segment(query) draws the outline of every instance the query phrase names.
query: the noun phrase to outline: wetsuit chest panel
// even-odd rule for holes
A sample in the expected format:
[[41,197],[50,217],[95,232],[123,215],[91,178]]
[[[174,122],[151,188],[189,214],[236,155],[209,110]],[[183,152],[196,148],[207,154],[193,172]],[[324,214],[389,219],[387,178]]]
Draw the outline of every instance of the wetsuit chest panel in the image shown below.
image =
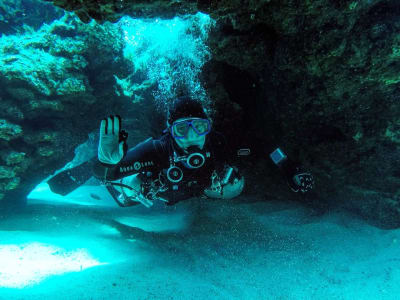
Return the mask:
[[181,182],[177,183],[170,182],[165,174],[169,167],[171,162],[170,158],[173,157],[173,139],[167,134],[156,140],[151,139],[145,141],[130,149],[127,154],[114,170],[114,178],[120,178],[137,173],[142,173],[148,180],[153,181],[159,179],[161,174],[163,178],[163,183],[167,185],[168,191],[159,194],[169,200],[171,205],[172,204],[191,197],[202,194],[204,189],[210,185],[211,181],[211,175],[217,164],[220,164],[216,160],[216,154],[214,151],[213,143],[217,140],[210,134],[207,138],[205,148],[210,154],[206,158],[204,165],[199,168],[187,168],[183,163],[179,162],[175,163],[183,172],[183,177]]

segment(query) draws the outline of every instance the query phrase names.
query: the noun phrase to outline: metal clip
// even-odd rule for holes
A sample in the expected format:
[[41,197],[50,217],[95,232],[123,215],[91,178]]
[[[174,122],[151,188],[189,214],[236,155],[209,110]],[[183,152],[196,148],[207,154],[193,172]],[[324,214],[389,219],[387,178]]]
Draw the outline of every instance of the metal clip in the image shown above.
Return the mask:
[[251,152],[249,148],[245,148],[243,149],[238,149],[237,151],[237,155],[240,156],[246,156],[250,155]]

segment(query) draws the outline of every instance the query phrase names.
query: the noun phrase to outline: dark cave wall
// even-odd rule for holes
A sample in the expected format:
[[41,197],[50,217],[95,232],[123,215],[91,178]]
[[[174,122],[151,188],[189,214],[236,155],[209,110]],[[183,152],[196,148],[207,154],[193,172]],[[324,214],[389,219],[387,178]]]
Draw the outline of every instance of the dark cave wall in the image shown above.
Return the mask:
[[[231,8],[215,6],[219,26],[210,39],[210,46],[213,52],[212,72],[205,71],[210,93],[222,108],[231,103],[233,107],[239,105],[242,116],[238,122],[248,130],[233,127],[237,138],[237,133],[250,144],[268,149],[270,145],[280,145],[312,171],[316,177],[316,191],[307,198],[334,206],[341,206],[378,220],[382,226],[399,226],[399,163],[400,159],[398,81],[399,61],[397,55],[399,5],[393,1],[377,1],[339,2],[319,1],[308,2],[292,1],[277,2],[271,1],[258,1],[258,9],[252,13],[252,4],[233,7],[235,2],[229,2]],[[255,151],[260,153],[255,156],[261,170],[270,170],[269,162],[264,162],[267,152]],[[273,172],[264,171],[265,183],[273,182]],[[279,197],[285,187],[277,185],[274,192],[267,194]],[[260,181],[260,174],[256,174],[254,181]],[[300,196],[301,201],[307,200]]]

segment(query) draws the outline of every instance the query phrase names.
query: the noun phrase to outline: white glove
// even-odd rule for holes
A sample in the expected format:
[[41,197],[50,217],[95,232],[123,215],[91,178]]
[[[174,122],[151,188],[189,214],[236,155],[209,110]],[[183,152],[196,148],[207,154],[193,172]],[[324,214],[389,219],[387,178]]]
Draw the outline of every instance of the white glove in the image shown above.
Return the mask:
[[100,126],[100,138],[98,148],[98,158],[100,162],[113,165],[119,163],[124,156],[124,146],[126,142],[126,134],[123,130],[121,133],[121,118],[118,116],[111,116],[106,119],[102,120]]
[[244,177],[240,175],[236,167],[227,166],[224,170],[224,172],[222,180],[215,170],[214,171],[211,176],[211,186],[204,190],[205,195],[211,198],[222,199],[231,199],[240,195],[244,187]]

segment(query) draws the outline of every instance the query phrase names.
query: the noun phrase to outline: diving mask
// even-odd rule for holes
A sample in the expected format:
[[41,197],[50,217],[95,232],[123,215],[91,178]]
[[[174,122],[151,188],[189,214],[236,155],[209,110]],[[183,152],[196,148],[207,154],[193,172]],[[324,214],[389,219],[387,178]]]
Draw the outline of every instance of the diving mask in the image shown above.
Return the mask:
[[208,119],[194,118],[195,119],[190,119],[177,121],[172,124],[170,130],[173,137],[177,139],[183,139],[187,137],[189,130],[190,126],[198,136],[203,136],[209,133],[211,129],[211,124],[209,120]]

